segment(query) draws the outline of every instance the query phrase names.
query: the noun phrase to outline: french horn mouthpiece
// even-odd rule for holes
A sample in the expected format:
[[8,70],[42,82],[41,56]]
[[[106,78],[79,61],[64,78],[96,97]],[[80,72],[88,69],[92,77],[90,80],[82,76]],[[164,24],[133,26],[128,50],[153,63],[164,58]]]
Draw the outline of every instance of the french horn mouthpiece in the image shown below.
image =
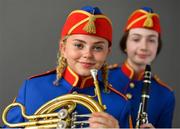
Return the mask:
[[96,69],[91,69],[90,71],[92,76],[95,81],[96,79],[96,78],[98,70]]

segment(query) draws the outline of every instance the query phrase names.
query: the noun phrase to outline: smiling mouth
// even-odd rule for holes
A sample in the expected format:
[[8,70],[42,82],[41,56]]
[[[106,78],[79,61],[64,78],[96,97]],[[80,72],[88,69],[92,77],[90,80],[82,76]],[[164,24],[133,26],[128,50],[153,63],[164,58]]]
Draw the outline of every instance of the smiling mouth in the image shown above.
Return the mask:
[[144,59],[148,57],[148,55],[140,54],[138,54],[139,57]]
[[89,68],[94,66],[96,64],[94,63],[82,62],[79,63],[84,67]]

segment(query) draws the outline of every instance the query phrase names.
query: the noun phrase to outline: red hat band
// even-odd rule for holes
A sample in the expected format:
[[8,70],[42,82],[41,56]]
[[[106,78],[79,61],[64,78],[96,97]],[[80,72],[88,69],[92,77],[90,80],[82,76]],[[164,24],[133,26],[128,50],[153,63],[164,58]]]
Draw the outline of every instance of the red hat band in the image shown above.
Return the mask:
[[127,31],[133,28],[146,28],[154,30],[158,32],[159,33],[161,32],[160,25],[159,15],[155,13],[151,13],[143,10],[141,9],[134,11],[129,18],[127,22],[127,24],[125,28],[125,31]]
[[107,17],[104,15],[99,15],[101,14],[95,15],[94,15],[85,11],[81,10],[76,10],[72,12],[71,12],[68,17],[63,27],[61,35],[62,38],[67,35],[76,34],[84,34],[98,36],[106,39],[110,42],[110,46],[112,42],[112,27],[111,20]]

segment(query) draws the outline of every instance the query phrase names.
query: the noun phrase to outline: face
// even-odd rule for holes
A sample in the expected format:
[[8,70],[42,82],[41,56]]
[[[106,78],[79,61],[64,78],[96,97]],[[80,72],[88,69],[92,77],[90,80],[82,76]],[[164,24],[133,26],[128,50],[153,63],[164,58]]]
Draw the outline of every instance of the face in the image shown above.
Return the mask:
[[129,34],[127,40],[126,46],[126,50],[128,57],[127,61],[131,66],[138,67],[140,66],[145,67],[146,64],[149,64],[155,59],[157,51],[158,45],[158,33],[156,31],[148,29],[140,28],[130,29]]
[[61,47],[61,53],[67,60],[68,66],[75,72],[79,75],[82,76],[89,76],[90,74],[90,69],[94,68],[99,69],[101,68],[105,61],[110,51],[110,47],[108,47],[108,42],[106,39],[99,37],[87,35],[78,34],[74,34],[74,35],[69,36],[66,41]]

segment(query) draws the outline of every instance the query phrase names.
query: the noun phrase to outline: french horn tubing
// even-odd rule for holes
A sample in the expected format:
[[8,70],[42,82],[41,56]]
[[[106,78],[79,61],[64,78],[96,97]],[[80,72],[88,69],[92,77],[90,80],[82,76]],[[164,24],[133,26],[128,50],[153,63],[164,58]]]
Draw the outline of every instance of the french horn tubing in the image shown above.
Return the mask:
[[[91,72],[92,75],[94,79],[95,87],[95,94],[98,98],[98,102],[93,99],[93,97],[88,95],[75,93],[63,95],[55,98],[54,99],[49,101],[43,105],[32,115],[27,115],[25,112],[25,107],[21,104],[16,102],[11,104],[5,108],[2,115],[2,119],[5,125],[12,128],[22,127],[27,128],[55,128],[53,127],[60,128],[75,128],[77,124],[83,125],[83,124],[88,122],[86,121],[76,121],[77,117],[90,117],[90,114],[78,114],[75,112],[73,112],[76,107],[77,103],[85,107],[91,112],[100,112],[105,110],[105,106],[102,105],[101,96],[98,83],[96,78],[97,72],[97,70],[91,70],[94,72]],[[21,113],[23,117],[27,120],[27,122],[13,123],[9,123],[6,118],[7,118],[8,111],[14,107],[18,107],[21,109]],[[55,112],[59,109],[61,109],[57,112]]]

